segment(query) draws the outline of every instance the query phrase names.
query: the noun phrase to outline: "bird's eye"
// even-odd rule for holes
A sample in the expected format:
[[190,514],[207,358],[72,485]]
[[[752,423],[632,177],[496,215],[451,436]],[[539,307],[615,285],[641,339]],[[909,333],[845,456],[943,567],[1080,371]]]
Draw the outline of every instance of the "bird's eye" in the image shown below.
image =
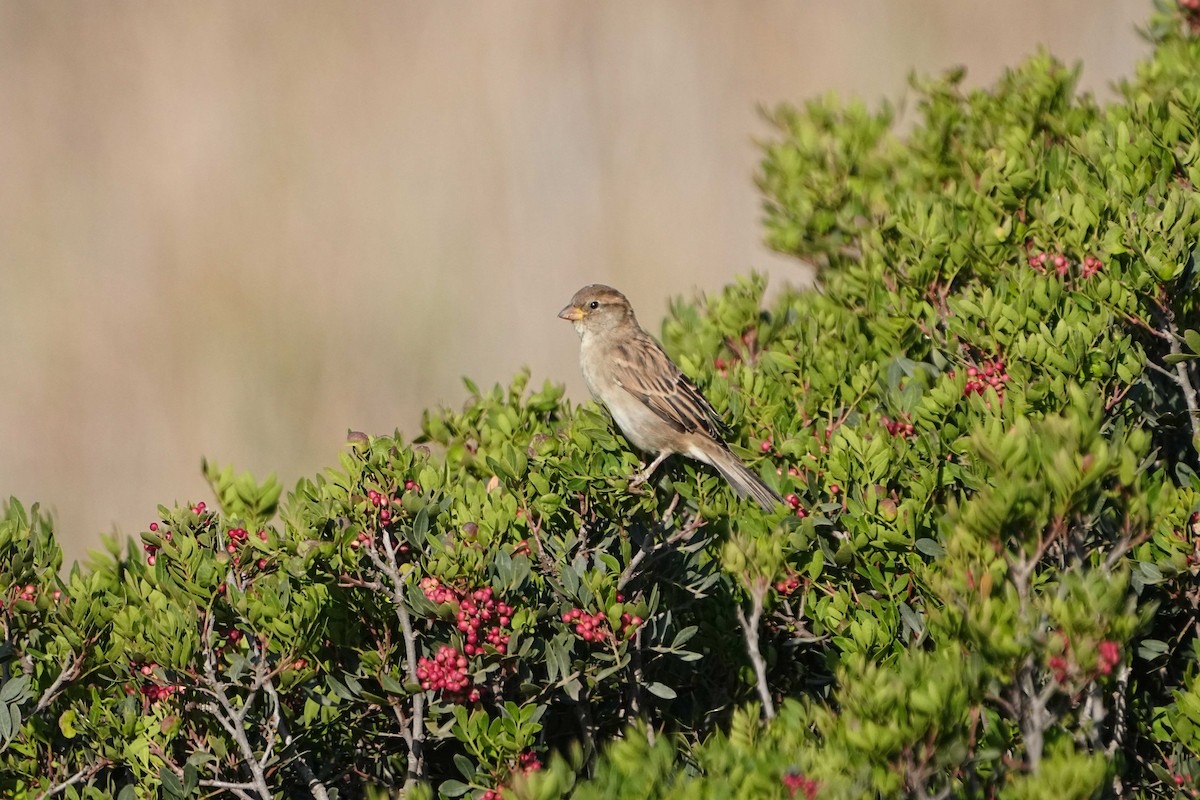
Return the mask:
[[598,309],[599,305],[598,301],[593,301],[588,305],[589,309],[593,310]]

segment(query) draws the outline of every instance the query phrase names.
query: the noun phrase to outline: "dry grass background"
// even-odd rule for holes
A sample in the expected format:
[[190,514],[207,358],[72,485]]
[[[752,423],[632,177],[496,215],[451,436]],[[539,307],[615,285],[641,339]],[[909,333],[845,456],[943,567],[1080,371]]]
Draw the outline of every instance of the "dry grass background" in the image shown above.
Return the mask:
[[574,333],[554,315],[580,284],[603,280],[624,289],[653,330],[671,295],[714,290],[748,268],[766,269],[775,281],[805,281],[802,268],[765,252],[759,241],[754,139],[768,134],[755,108],[827,92],[903,101],[907,73],[967,65],[971,84],[985,84],[1043,43],[1063,60],[1085,62],[1084,86],[1102,93],[1146,50],[1134,30],[1150,10],[1145,0],[924,0],[562,3],[507,0],[485,3],[84,2],[3,0],[0,11],[0,491],[53,508],[69,558],[81,557],[106,529],[136,532],[156,516],[156,503],[205,499],[200,456],[293,480],[334,462],[346,429],[415,434],[421,408],[461,402],[463,374],[485,384],[507,380],[523,364],[582,398]]

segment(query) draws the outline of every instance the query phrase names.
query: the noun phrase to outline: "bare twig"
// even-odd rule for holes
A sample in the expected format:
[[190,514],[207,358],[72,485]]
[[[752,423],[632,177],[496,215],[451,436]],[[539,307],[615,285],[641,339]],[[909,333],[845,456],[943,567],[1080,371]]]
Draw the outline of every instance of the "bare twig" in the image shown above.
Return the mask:
[[198,781],[198,786],[223,789],[244,800],[254,800],[253,796],[247,792],[248,789],[254,789],[253,784],[243,783],[236,783],[225,781],[206,779]]
[[[1106,749],[1107,755],[1111,758],[1117,754],[1124,751],[1128,729],[1127,711],[1128,701],[1127,691],[1132,668],[1125,662],[1118,670],[1116,682],[1116,688],[1113,693],[1113,714],[1112,737]],[[1126,796],[1126,789],[1118,771],[1114,779],[1114,796],[1120,798]]]
[[100,771],[111,764],[110,760],[104,759],[96,763],[83,768],[78,771],[62,782],[51,786],[37,796],[36,800],[46,800],[81,782],[88,781]]
[[[308,788],[315,800],[328,800],[328,793],[325,787],[316,777],[303,757],[295,750],[294,741],[287,724],[281,713],[281,704],[272,680],[269,674],[262,684],[272,702],[272,711],[271,720],[273,728],[277,729],[287,751],[292,754],[292,762],[300,773]],[[264,763],[270,751],[269,746],[264,756]]]
[[637,553],[633,555],[617,582],[617,590],[621,590],[636,576],[643,561],[664,549],[689,538],[706,523],[698,514],[664,540],[655,542],[657,532],[666,530],[672,515],[680,499],[680,495],[676,494],[664,512],[663,516],[656,528],[645,536]]
[[758,694],[763,704],[764,714],[769,721],[775,717],[775,710],[767,682],[766,665],[759,648],[758,628],[764,608],[764,601],[768,584],[766,579],[760,578],[753,581],[749,588],[751,600],[751,612],[748,619],[740,604],[736,607],[737,618],[743,630],[746,643],[746,649],[755,671]]
[[[210,610],[205,616],[203,635],[203,676],[206,683],[206,693],[215,698],[216,703],[208,703],[201,706],[213,715],[234,741],[253,776],[252,786],[261,799],[266,800],[271,796],[262,765],[256,757],[245,731],[245,717],[254,703],[256,692],[252,690],[237,709],[230,699],[224,684],[216,675],[213,641],[214,629],[213,615]],[[269,748],[264,755],[264,761],[270,752]]]
[[79,675],[83,658],[72,652],[64,661],[59,674],[51,685],[42,695],[32,713],[33,716],[47,708],[62,691],[65,684],[75,679]]
[[1148,540],[1153,534],[1153,530],[1147,530],[1134,537],[1132,531],[1128,527],[1106,558],[1103,567],[1106,572],[1110,572],[1117,565],[1127,552]]
[[[404,593],[404,579],[400,574],[396,551],[390,536],[379,536],[383,554],[375,547],[366,548],[373,565],[390,581],[390,595],[405,640],[406,664],[409,681],[414,684],[419,684],[417,673],[418,663],[416,638]],[[413,710],[410,722],[410,734],[405,738],[408,745],[408,769],[405,784],[406,792],[423,779],[424,762],[423,758],[425,693],[419,691],[412,695]]]
[[1033,677],[1035,669],[1032,656],[1028,656],[1020,668],[1014,688],[1016,696],[1016,705],[1019,710],[1019,720],[1026,751],[1026,756],[1030,772],[1036,774],[1039,770],[1044,748],[1044,731],[1054,721],[1048,710],[1048,704],[1056,689],[1053,683],[1049,682],[1039,691],[1035,690]]
[[[1182,360],[1175,364],[1175,381],[1181,389],[1189,415],[1189,419],[1194,439],[1200,438],[1200,404],[1197,399],[1197,392],[1191,381],[1191,376],[1188,363]],[[1173,317],[1168,316],[1168,330],[1171,335],[1169,345],[1172,354],[1177,355],[1183,354],[1178,330]]]

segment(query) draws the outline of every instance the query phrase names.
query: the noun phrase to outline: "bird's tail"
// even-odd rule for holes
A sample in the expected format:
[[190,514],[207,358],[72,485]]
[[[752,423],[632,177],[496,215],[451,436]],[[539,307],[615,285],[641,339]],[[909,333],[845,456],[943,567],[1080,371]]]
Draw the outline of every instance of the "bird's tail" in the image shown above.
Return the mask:
[[741,498],[751,497],[766,511],[774,511],[777,505],[783,502],[782,498],[749,469],[745,465],[738,457],[725,448],[713,448],[705,454],[706,460],[721,473]]

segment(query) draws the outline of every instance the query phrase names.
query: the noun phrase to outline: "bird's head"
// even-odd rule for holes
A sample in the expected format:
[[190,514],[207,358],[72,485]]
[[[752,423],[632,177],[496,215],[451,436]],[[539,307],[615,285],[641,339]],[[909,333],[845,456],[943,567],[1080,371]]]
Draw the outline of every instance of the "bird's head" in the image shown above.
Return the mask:
[[636,324],[633,310],[626,297],[616,289],[600,284],[594,284],[583,287],[575,294],[568,305],[559,313],[559,317],[572,322],[581,336],[619,327],[631,323]]

